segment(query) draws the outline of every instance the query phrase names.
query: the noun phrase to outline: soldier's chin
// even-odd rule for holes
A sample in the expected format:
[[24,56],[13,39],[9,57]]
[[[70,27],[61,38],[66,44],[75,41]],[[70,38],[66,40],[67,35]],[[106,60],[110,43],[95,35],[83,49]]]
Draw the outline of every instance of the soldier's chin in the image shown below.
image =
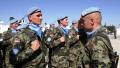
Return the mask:
[[43,23],[41,22],[36,23],[39,25],[40,25]]

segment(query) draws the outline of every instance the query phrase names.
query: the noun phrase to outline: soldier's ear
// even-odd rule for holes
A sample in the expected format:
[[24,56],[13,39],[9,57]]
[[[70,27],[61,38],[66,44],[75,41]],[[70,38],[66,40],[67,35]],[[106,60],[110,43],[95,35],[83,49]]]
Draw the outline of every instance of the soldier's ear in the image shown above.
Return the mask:
[[63,20],[60,20],[60,25],[62,21]]
[[32,19],[31,14],[30,16],[29,14],[28,19],[31,23]]
[[93,27],[94,23],[94,19],[90,19],[91,24]]

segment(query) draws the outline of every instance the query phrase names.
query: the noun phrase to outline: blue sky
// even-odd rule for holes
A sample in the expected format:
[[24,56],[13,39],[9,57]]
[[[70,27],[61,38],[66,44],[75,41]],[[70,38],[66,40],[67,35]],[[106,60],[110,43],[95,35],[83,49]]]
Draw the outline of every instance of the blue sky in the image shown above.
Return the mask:
[[103,21],[102,22],[104,25],[105,21],[107,25],[114,24],[112,25],[116,25],[120,24],[120,12],[119,14],[120,10],[120,0],[1,0],[0,3],[0,20],[2,20],[6,23],[9,24],[9,21],[8,20],[10,16],[14,16],[15,18],[19,19],[23,17],[28,9],[32,7],[40,7],[42,11],[43,15],[43,24],[44,22],[49,23],[54,23],[52,22],[56,23],[56,20],[60,17],[64,16],[68,16],[69,18],[69,23],[70,25],[73,20],[78,20],[80,17],[81,12],[87,8],[92,7],[99,7],[101,9],[103,17]]

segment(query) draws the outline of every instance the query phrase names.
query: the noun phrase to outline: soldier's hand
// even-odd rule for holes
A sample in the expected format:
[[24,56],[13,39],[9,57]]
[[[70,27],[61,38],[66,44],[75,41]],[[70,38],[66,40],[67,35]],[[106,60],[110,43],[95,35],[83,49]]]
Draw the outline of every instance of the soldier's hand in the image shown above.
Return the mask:
[[37,40],[36,40],[32,42],[31,45],[32,50],[35,51],[39,49],[40,47],[39,41]]
[[59,39],[60,41],[61,42],[65,42],[65,37],[63,36]]

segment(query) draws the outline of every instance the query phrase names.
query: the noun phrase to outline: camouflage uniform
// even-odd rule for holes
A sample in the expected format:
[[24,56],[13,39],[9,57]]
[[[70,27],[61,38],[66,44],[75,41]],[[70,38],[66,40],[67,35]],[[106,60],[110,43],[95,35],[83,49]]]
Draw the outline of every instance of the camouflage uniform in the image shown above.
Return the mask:
[[3,58],[4,64],[3,64],[5,68],[6,65],[10,65],[8,64],[10,63],[6,64],[5,58],[6,58],[5,54],[6,56],[6,52],[8,49],[7,48],[11,46],[11,42],[10,42],[13,36],[15,36],[15,33],[12,33],[12,31],[9,27],[8,30],[4,32],[3,33],[3,42],[2,46],[3,44],[2,50],[3,48]]
[[[45,68],[45,56],[43,50],[43,46],[41,42],[40,43],[40,47],[37,51],[33,52],[33,50],[31,48],[31,42],[38,39],[39,41],[43,40],[38,37],[37,36],[35,32],[30,29],[26,27],[26,28],[20,30],[22,31],[18,31],[17,35],[13,38],[12,39],[11,44],[12,42],[12,47],[10,47],[8,48],[6,56],[10,58],[6,58],[6,64],[9,64],[10,62],[11,66],[12,67],[7,66],[7,68],[13,68],[11,67],[20,68]],[[18,53],[17,54],[13,54],[12,48],[13,49],[16,48],[18,49]]]
[[[44,37],[45,37],[45,41],[46,45],[50,48],[51,51],[50,56],[50,64],[52,65],[49,65],[53,68],[69,68],[69,64],[68,60],[69,52],[68,50],[69,48],[67,44],[67,37],[69,36],[65,36],[62,30],[61,31],[61,27],[55,27],[57,28],[53,28],[46,30],[44,34],[45,34]],[[60,38],[62,37],[63,35],[66,39],[64,43],[63,41],[62,44],[59,39]]]
[[69,31],[68,37],[69,36],[68,40],[69,48],[69,68],[78,68],[78,67],[82,68],[83,67],[82,64],[82,59],[85,53],[84,47],[83,46],[79,39],[79,35],[77,31],[76,32],[75,28],[71,28]]
[[106,38],[101,35],[103,35],[107,37],[106,33],[105,32],[103,27],[100,27],[91,35],[90,36],[88,39],[88,41],[86,45],[84,46],[87,48],[90,60],[91,60],[91,67],[89,68],[110,68],[111,64],[110,60],[109,55],[108,47],[106,46],[108,46],[112,47],[110,42],[108,38],[107,40]]

